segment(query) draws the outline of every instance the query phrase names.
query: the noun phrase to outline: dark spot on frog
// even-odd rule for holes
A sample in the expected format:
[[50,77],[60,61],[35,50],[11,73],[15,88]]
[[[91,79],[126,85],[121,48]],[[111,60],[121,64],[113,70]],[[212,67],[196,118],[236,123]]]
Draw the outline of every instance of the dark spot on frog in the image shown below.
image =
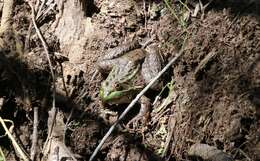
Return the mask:
[[106,80],[104,84],[106,86],[108,86],[109,84]]

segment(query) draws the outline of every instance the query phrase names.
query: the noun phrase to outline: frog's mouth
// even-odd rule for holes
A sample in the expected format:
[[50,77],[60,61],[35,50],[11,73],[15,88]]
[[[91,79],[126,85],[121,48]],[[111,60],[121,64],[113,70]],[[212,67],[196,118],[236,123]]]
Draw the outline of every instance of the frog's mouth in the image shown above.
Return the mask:
[[140,88],[138,87],[134,88],[128,89],[127,90],[115,91],[108,93],[106,93],[102,90],[101,89],[99,96],[100,94],[100,97],[104,103],[112,104],[116,104],[129,103],[138,90]]
[[103,102],[113,104],[128,103],[131,98],[130,96],[132,95],[130,93],[127,97],[127,94],[126,94],[128,90],[123,90],[125,91],[116,91],[112,92],[108,95],[103,97]]

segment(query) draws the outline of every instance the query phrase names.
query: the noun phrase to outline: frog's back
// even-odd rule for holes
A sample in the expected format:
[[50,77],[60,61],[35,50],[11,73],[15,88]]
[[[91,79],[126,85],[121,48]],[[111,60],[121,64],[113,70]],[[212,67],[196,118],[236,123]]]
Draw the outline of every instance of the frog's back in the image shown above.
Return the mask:
[[146,51],[142,49],[136,49],[134,50],[133,50],[127,53],[123,56],[123,58],[128,60],[129,61],[133,62],[140,63],[140,61],[144,60],[144,59],[146,55]]

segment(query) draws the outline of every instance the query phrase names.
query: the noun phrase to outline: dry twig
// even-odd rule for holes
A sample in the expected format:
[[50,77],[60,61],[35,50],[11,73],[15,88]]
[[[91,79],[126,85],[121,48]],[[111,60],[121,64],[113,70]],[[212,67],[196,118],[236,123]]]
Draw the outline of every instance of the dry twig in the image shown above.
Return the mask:
[[32,142],[31,150],[30,159],[33,160],[35,159],[35,157],[37,150],[38,134],[38,107],[34,107],[34,114],[33,127]]
[[50,54],[49,53],[47,44],[44,39],[41,33],[41,32],[37,26],[35,19],[35,13],[33,5],[32,6],[31,2],[28,2],[29,6],[31,7],[32,13],[32,19],[33,25],[39,38],[41,41],[44,48],[45,53],[49,64],[49,69],[50,67],[51,74],[53,81],[53,95],[52,110],[53,114],[54,114],[52,118],[52,125],[48,132],[48,136],[45,143],[43,148],[45,152],[45,149],[50,138],[52,133],[56,116],[57,110],[55,104],[56,88],[55,80],[55,76],[52,63],[50,58]]
[[5,123],[7,121],[12,123],[12,121],[7,120],[3,120],[0,116],[0,122],[2,125],[7,135],[11,141],[14,147],[17,151],[21,157],[24,161],[29,161],[28,155],[25,153],[23,151],[18,144],[10,132]]

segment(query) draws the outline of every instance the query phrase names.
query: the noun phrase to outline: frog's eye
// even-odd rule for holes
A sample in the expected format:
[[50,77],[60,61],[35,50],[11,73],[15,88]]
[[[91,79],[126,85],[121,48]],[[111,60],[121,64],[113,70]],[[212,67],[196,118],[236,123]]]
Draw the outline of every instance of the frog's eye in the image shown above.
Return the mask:
[[115,84],[115,89],[120,90],[121,86],[119,84]]

